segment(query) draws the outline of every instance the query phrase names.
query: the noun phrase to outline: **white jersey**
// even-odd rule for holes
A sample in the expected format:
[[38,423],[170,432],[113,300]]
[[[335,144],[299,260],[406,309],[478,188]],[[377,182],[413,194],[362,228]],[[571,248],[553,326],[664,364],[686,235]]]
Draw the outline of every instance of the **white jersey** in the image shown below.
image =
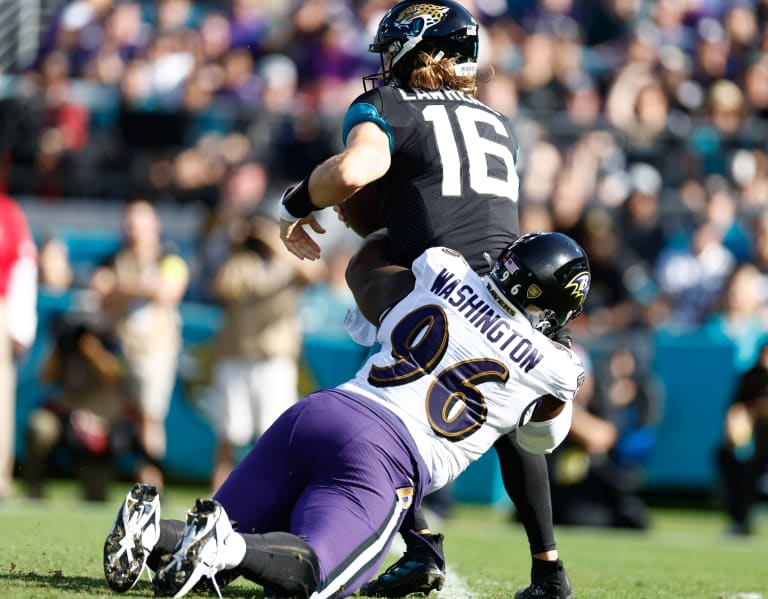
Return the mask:
[[415,289],[386,314],[376,334],[382,349],[369,357],[353,379],[339,387],[365,396],[396,414],[406,425],[431,473],[433,491],[450,482],[487,451],[499,437],[526,423],[538,398],[549,394],[563,401],[572,400],[583,377],[583,367],[575,354],[536,331],[523,313],[509,315],[493,298],[483,281],[457,252],[444,248],[430,248],[414,261]]

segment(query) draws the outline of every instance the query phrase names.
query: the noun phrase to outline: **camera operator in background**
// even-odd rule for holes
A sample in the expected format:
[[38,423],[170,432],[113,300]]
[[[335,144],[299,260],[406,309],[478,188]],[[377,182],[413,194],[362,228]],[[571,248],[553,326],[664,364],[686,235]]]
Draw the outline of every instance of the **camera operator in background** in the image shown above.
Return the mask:
[[116,473],[116,458],[131,454],[143,460],[147,458],[138,438],[139,410],[136,395],[136,386],[127,368],[116,339],[98,314],[77,311],[63,315],[52,325],[53,347],[42,367],[41,378],[50,387],[42,404],[31,413],[26,425],[27,453],[23,468],[28,496],[42,499],[44,484],[56,458],[55,451],[63,447],[74,475],[82,484],[85,499],[91,501],[105,501],[108,487]]

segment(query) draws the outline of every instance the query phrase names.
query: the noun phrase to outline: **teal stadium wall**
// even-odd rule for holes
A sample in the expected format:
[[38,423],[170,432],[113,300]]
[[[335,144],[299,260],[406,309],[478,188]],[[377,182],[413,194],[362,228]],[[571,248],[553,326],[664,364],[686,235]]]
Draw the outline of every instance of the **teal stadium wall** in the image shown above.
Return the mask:
[[[656,442],[647,471],[646,487],[671,489],[712,490],[716,482],[713,455],[720,438],[722,418],[736,380],[736,371],[732,365],[734,348],[725,341],[714,339],[704,333],[656,333],[653,343],[653,369],[664,389],[663,411]],[[185,301],[182,307],[183,329],[185,347],[167,421],[168,434],[168,451],[165,465],[169,473],[179,478],[197,481],[207,481],[211,469],[214,439],[210,427],[189,392],[185,371],[195,371],[194,350],[207,342],[219,325],[221,313],[214,307]],[[40,366],[51,347],[51,341],[46,331],[52,319],[69,307],[70,297],[42,295],[39,302],[40,333],[32,350],[19,366],[16,424],[17,429],[16,444],[18,456],[24,456],[23,426],[31,410],[44,399],[44,390],[39,381]],[[365,350],[350,341],[309,336],[305,341],[303,361],[318,387],[330,387],[352,376],[365,355]],[[458,501],[489,504],[508,503],[498,469],[498,460],[492,450],[463,474],[454,486]]]

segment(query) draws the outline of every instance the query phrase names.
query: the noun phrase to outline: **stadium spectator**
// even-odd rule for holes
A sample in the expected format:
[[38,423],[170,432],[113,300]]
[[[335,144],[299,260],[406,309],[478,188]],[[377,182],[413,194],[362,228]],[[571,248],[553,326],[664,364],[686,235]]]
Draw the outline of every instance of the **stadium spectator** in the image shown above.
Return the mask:
[[76,0],[62,4],[47,24],[40,41],[40,56],[43,57],[56,50],[62,51],[73,72],[76,76],[80,75],[87,61],[93,57],[104,32],[104,21],[113,9],[113,0]]
[[105,327],[99,314],[72,311],[66,314],[52,324],[53,347],[43,365],[41,377],[48,387],[44,401],[30,414],[26,424],[26,454],[22,469],[29,497],[43,498],[45,483],[57,460],[82,483],[85,500],[105,502],[109,483],[116,477],[116,456],[142,455],[137,440],[138,412],[135,391],[114,337]]
[[717,452],[716,460],[719,471],[719,492],[723,502],[722,506],[729,518],[729,531],[736,535],[749,535],[754,533],[753,508],[755,501],[762,496],[768,496],[768,399],[768,343],[764,343],[760,349],[757,358],[750,368],[741,374],[724,418],[722,442]]
[[230,169],[220,183],[215,205],[207,214],[198,243],[200,253],[198,283],[203,288],[196,290],[198,296],[205,300],[211,300],[211,282],[231,251],[233,235],[242,227],[248,214],[266,213],[266,196],[269,186],[270,177],[265,165],[256,161],[245,161]]
[[660,173],[652,166],[637,162],[630,170],[630,177],[628,195],[621,205],[616,217],[620,237],[626,247],[630,263],[643,271],[643,277],[652,278],[652,271],[660,253],[668,242],[668,233],[661,213],[662,205],[660,196],[662,184]]
[[593,290],[594,296],[587,309],[590,328],[599,334],[608,334],[612,331],[620,330],[625,331],[646,326],[643,308],[628,286],[631,260],[628,247],[622,243],[621,231],[608,210],[601,207],[591,207],[580,221],[573,235],[580,238],[585,251],[589,252],[591,268],[596,275]]
[[739,201],[735,189],[720,178],[713,177],[709,186],[710,190],[706,207],[706,219],[713,224],[720,235],[723,244],[734,257],[738,264],[749,259],[751,252],[751,243],[745,222],[740,212]]
[[74,285],[75,275],[70,260],[69,251],[65,242],[57,237],[53,236],[46,239],[40,244],[39,253],[39,287],[41,292],[45,291],[55,294],[63,294]]
[[301,353],[303,333],[299,311],[300,302],[304,288],[321,280],[326,274],[325,262],[298,261],[280,242],[278,223],[268,218],[250,212],[237,218],[229,225],[231,252],[218,269],[213,284],[213,295],[224,309],[224,318],[213,345],[213,391],[208,408],[216,439],[212,485],[214,492],[223,483],[239,460],[238,452],[248,447],[268,429],[278,416],[298,400],[298,365]]
[[758,270],[760,274],[760,299],[764,306],[768,303],[768,210],[763,210],[755,215],[751,223],[751,249],[752,253],[749,260]]
[[324,279],[308,287],[301,296],[301,309],[304,332],[326,340],[348,340],[348,335],[344,327],[344,320],[348,310],[354,308],[355,302],[352,293],[347,284],[345,276],[346,268],[357,247],[346,244],[342,244],[332,249],[325,258],[327,266],[327,273]]
[[165,421],[177,375],[178,358],[181,346],[181,323],[179,305],[187,289],[189,276],[187,264],[182,257],[164,247],[161,237],[161,222],[154,206],[143,200],[133,200],[126,205],[123,217],[123,245],[113,256],[95,270],[90,281],[90,287],[97,295],[111,325],[114,329],[131,371],[137,382],[140,411],[140,439],[149,459],[139,467],[139,479],[158,486],[163,484],[162,462],[166,449]]
[[711,222],[704,222],[697,226],[689,239],[682,243],[671,241],[660,254],[654,269],[662,300],[668,306],[668,316],[667,321],[671,326],[692,328],[701,325],[715,308],[720,294],[736,262],[734,256],[722,243],[722,235]]
[[16,374],[17,361],[23,357],[33,344],[37,325],[36,298],[38,273],[37,250],[29,228],[26,216],[17,202],[7,195],[0,193],[0,501],[9,497],[13,491],[13,476],[15,456]]
[[[571,403],[583,372],[579,360],[535,328],[546,322],[555,332],[577,315],[588,293],[589,265],[581,247],[560,233],[541,233],[516,239],[497,257],[488,276],[480,278],[458,252],[432,247],[414,261],[413,271],[387,260],[389,242],[383,235],[370,240],[364,251],[377,255],[379,267],[372,272],[366,259],[361,271],[352,266],[350,282],[362,311],[381,324],[376,336],[381,345],[353,379],[333,389],[313,393],[283,414],[259,441],[211,500],[199,500],[189,513],[186,527],[180,521],[160,520],[158,490],[137,483],[128,494],[104,543],[104,574],[111,589],[124,592],[133,586],[146,565],[159,568],[153,582],[157,595],[183,597],[203,578],[214,587],[241,574],[266,588],[267,595],[310,596],[317,592],[340,597],[352,595],[377,571],[407,511],[418,509],[424,495],[450,482],[499,438],[516,428],[519,443],[533,452],[549,452],[564,438],[570,425]],[[533,368],[506,365],[509,350],[480,333],[453,300],[463,297],[449,281],[461,282],[508,327],[510,341],[524,335],[525,356],[534,351],[541,355]],[[446,401],[460,393],[451,386],[458,383],[465,406],[461,415],[446,414]],[[517,291],[532,284],[543,292],[533,300]],[[492,360],[467,360],[467,355],[487,355]],[[481,423],[472,403],[483,403]],[[568,288],[577,282],[582,293],[574,296]],[[394,359],[408,347],[410,360]],[[433,294],[434,285],[445,285],[445,293]],[[242,533],[233,531],[229,518],[238,522]],[[509,262],[518,265],[510,275]]]
[[643,474],[655,442],[655,430],[659,414],[659,389],[652,386],[633,353],[625,349],[612,350],[605,359],[606,367],[594,367],[582,347],[577,347],[588,375],[575,400],[572,426],[568,436],[560,448],[548,457],[551,475],[553,510],[555,524],[645,529],[650,525],[647,507],[638,493],[644,480]]
[[761,295],[761,274],[753,263],[746,262],[736,266],[729,276],[721,292],[714,310],[707,318],[702,327],[713,339],[725,339],[734,347],[734,366],[737,372],[742,372],[754,364],[760,347],[768,336],[768,311]]

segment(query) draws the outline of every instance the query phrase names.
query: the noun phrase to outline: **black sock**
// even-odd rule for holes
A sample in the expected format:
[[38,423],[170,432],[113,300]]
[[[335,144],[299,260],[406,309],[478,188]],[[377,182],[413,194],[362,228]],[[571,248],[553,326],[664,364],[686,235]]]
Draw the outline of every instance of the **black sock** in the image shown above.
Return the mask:
[[264,534],[241,534],[246,543],[246,555],[236,571],[241,575],[263,586],[279,596],[309,597],[318,585],[319,579],[319,566],[316,554],[310,546],[297,536],[286,532],[273,532]]
[[561,559],[553,560],[544,560],[536,558],[532,558],[532,579],[544,577],[550,574],[558,571],[563,568],[563,563]]
[[154,572],[164,564],[161,563],[163,556],[171,556],[179,540],[182,538],[185,525],[184,522],[177,520],[161,520],[158,540],[155,545],[147,560],[147,564]]
[[513,432],[500,438],[494,445],[500,461],[500,467],[505,489],[513,502],[527,534],[531,553],[536,554],[556,549],[547,464],[545,456],[530,453],[520,448]]
[[429,525],[422,509],[417,510],[419,511],[414,512],[413,521],[412,526],[414,527],[411,529],[418,532],[424,530],[429,530]]

